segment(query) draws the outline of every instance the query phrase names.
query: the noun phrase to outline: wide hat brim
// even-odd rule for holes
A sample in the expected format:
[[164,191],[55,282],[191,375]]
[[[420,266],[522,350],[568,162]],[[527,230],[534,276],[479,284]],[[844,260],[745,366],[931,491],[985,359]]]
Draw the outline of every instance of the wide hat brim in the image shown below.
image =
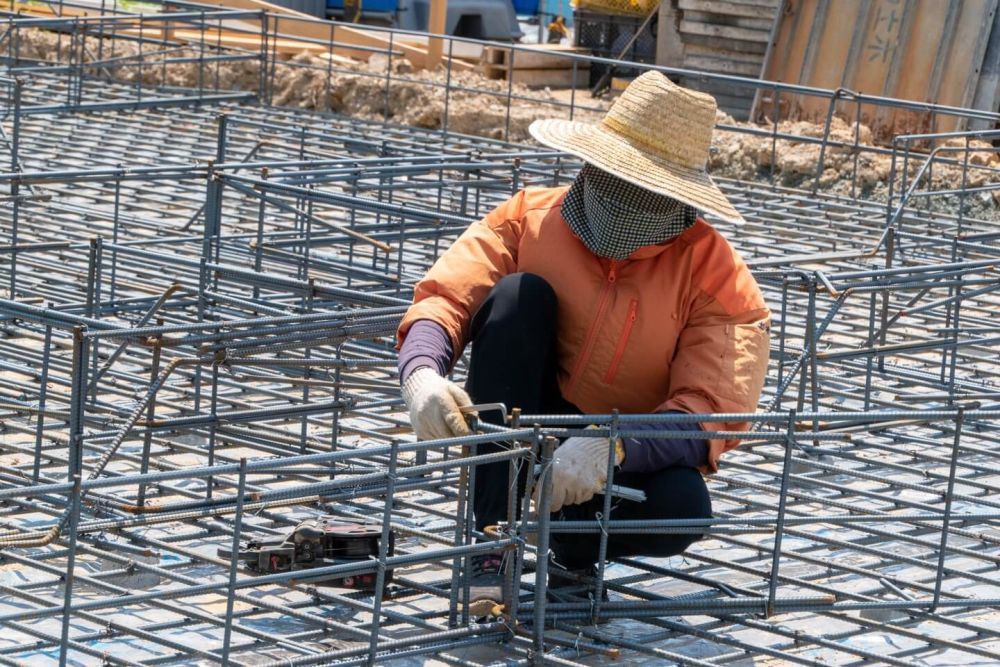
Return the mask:
[[602,125],[556,119],[541,119],[530,123],[529,132],[541,144],[573,155],[605,171],[647,190],[676,199],[727,222],[743,224],[744,220],[705,171],[687,167],[651,154],[634,145],[628,140]]

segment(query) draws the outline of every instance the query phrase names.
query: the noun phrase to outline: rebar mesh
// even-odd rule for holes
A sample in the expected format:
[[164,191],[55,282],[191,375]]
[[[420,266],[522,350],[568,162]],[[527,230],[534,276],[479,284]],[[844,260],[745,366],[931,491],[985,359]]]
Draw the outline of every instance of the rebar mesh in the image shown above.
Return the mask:
[[[716,518],[709,522],[551,524],[547,517],[512,521],[490,536],[472,530],[468,498],[479,442],[511,442],[498,457],[514,467],[544,465],[555,438],[593,424],[612,437],[648,415],[527,416],[469,438],[415,443],[398,389],[393,335],[415,282],[464,227],[523,186],[566,183],[580,165],[538,147],[254,103],[210,82],[177,90],[128,85],[69,55],[48,67],[11,55],[19,31],[43,27],[104,40],[124,28],[121,16],[98,21],[11,19],[2,43],[12,79],[5,82],[1,247],[0,466],[0,662],[7,664],[386,664],[431,659],[450,664],[598,664],[620,656],[633,664],[992,664],[1000,660],[997,417],[995,222],[966,204],[994,187],[966,188],[968,173],[996,183],[994,162],[970,159],[992,151],[967,139],[995,139],[996,132],[897,138],[888,202],[824,193],[808,181],[801,187],[719,179],[749,223],[740,229],[719,225],[752,265],[774,314],[769,380],[751,431],[709,482]],[[325,514],[373,520],[397,532],[395,552],[325,570],[254,576],[219,554],[253,535],[282,536],[303,519]],[[614,560],[597,573],[611,600],[545,604],[545,538],[551,531],[695,531],[707,535],[681,557]],[[493,620],[476,623],[463,602],[470,556],[504,548],[523,595]],[[325,587],[318,579],[335,574],[379,576],[376,594]],[[957,188],[934,187],[931,170],[962,168]],[[225,17],[185,15],[176,22],[210,29]],[[724,416],[669,416],[660,420],[728,421]],[[260,72],[275,68],[274,53],[261,50]],[[164,36],[130,38],[164,51]],[[213,55],[236,60],[247,53],[215,48]],[[929,155],[925,148],[946,139],[953,147]],[[836,151],[827,129],[815,142]],[[269,100],[265,75],[255,95]]]

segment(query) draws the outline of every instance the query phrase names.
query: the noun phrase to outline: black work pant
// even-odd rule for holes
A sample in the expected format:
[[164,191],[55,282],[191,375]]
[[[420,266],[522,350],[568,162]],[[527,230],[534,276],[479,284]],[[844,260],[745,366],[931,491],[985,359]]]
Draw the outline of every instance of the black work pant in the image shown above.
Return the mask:
[[[519,407],[526,414],[579,414],[579,410],[560,395],[556,374],[557,301],[553,290],[545,280],[533,274],[515,273],[499,280],[473,319],[471,327],[472,352],[466,389],[475,403],[503,402],[508,408]],[[631,520],[710,518],[711,504],[706,486],[699,472],[690,468],[673,467],[650,473],[618,473],[614,483],[644,491],[647,499],[641,503],[613,498],[611,519]],[[506,519],[509,481],[507,461],[477,466],[473,505],[477,530]],[[608,546],[608,558],[635,555],[667,556],[679,554],[701,536],[694,534],[625,534],[610,535]],[[558,562],[565,567],[576,569],[593,564],[598,558],[599,534],[552,534],[550,542]],[[603,510],[604,496],[598,495],[588,502],[564,508],[552,518],[571,520],[592,520]],[[502,444],[479,445],[479,454],[500,451]],[[501,416],[495,412],[483,412],[482,421],[498,423]],[[520,486],[522,490],[526,471],[522,471]]]

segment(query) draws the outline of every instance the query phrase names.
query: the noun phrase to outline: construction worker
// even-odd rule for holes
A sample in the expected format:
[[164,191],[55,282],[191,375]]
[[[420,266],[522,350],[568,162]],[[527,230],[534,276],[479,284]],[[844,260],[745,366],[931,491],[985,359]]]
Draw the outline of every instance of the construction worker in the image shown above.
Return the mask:
[[560,44],[563,38],[568,36],[569,33],[563,16],[560,15],[555,17],[553,21],[548,25],[547,42],[550,44]]
[[[768,360],[769,311],[748,268],[726,239],[698,213],[739,224],[743,219],[705,172],[717,107],[712,96],[677,86],[658,72],[646,72],[631,83],[598,125],[564,120],[536,120],[528,129],[539,143],[580,157],[586,163],[570,187],[525,189],[468,228],[416,285],[414,300],[399,327],[401,389],[417,436],[426,439],[465,435],[470,431],[459,409],[474,403],[501,402],[530,414],[584,414],[676,412],[697,414],[754,412],[759,399]],[[711,517],[711,502],[701,473],[716,471],[721,453],[738,445],[736,440],[694,438],[627,438],[613,443],[617,465],[615,483],[645,491],[646,502],[615,500],[611,519],[687,519]],[[552,465],[552,511],[558,519],[591,520],[602,510],[610,443],[607,437],[570,437],[557,447]],[[508,465],[504,462],[478,465],[473,504],[478,531],[507,518]],[[615,534],[609,538],[607,557],[679,554],[700,536],[688,534]],[[598,558],[598,535],[553,533],[551,572],[589,573]],[[496,599],[502,579],[499,554],[475,558],[472,598]],[[473,343],[465,390],[446,378],[452,365],[469,342]],[[660,424],[628,428],[702,432],[700,424]],[[710,431],[746,429],[746,423],[705,423]],[[480,455],[501,446],[479,446]]]

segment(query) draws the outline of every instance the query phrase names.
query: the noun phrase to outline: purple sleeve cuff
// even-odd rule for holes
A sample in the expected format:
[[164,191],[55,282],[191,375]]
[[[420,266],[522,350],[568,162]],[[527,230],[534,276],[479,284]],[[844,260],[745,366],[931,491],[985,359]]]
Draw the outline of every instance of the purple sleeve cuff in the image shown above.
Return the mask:
[[[709,447],[706,439],[684,438],[659,439],[655,438],[630,437],[622,439],[626,457],[620,469],[625,472],[653,472],[669,467],[684,467],[697,468],[707,464]],[[703,432],[698,423],[650,423],[648,424],[629,424],[627,430],[669,431],[697,433]]]
[[439,324],[431,320],[418,320],[410,328],[399,351],[398,362],[399,377],[402,384],[416,368],[427,366],[434,370],[441,376],[445,376],[450,369],[453,356],[452,343],[446,330]]

